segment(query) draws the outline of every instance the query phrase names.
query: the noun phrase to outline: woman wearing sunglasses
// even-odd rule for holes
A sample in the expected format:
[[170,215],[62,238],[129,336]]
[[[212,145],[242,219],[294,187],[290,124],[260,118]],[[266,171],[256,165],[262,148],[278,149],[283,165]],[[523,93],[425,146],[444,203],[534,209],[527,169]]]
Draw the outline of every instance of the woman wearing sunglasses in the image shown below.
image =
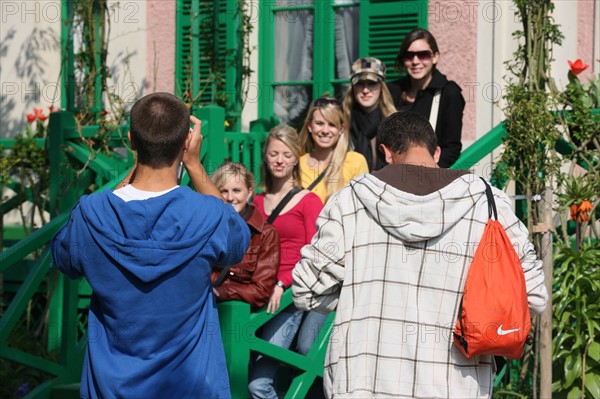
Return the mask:
[[379,169],[385,165],[383,156],[376,146],[376,133],[381,121],[396,111],[391,95],[385,81],[385,64],[378,59],[370,57],[357,59],[352,66],[351,85],[343,98],[343,109],[345,118],[349,123],[351,142],[351,148],[364,156],[370,171]]
[[349,150],[349,140],[341,102],[334,98],[323,97],[314,101],[309,110],[300,134],[302,147],[305,152],[300,159],[300,169],[302,186],[317,194],[324,203],[336,192],[349,183],[351,179],[368,171],[367,162],[362,154]]
[[436,133],[441,152],[440,160],[437,164],[441,167],[448,168],[458,159],[462,146],[461,142],[462,120],[465,101],[461,93],[461,89],[454,81],[450,81],[441,73],[436,68],[440,55],[436,41],[432,34],[426,30],[416,29],[407,34],[400,47],[396,60],[396,67],[399,72],[406,72],[407,76],[395,82],[390,83],[390,90],[396,106],[399,110],[409,110],[420,114],[428,118]]

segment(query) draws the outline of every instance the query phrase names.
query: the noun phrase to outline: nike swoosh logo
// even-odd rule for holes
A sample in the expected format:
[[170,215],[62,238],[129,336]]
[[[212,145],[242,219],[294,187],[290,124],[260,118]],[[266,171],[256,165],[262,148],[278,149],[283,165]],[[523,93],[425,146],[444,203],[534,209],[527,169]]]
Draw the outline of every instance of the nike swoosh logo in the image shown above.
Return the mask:
[[502,325],[500,325],[497,330],[497,334],[500,336],[509,334],[521,330],[517,328],[517,329],[504,330],[502,329]]

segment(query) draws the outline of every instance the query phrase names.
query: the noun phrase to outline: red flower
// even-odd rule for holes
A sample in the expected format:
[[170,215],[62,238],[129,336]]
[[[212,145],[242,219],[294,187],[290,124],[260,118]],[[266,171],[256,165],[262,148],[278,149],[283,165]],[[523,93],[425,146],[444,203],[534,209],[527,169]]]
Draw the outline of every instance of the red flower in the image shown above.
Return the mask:
[[50,113],[55,112],[60,110],[59,108],[55,107],[53,106],[55,105],[52,105],[48,107]]
[[45,121],[47,118],[47,116],[43,114],[43,109],[39,108],[34,108],[34,116],[41,121]]
[[579,74],[589,67],[589,65],[588,64],[584,64],[581,59],[577,59],[575,62],[569,61],[568,62],[569,65],[574,76]]
[[36,116],[33,114],[28,114],[26,115],[27,121],[30,125],[31,124],[36,120]]

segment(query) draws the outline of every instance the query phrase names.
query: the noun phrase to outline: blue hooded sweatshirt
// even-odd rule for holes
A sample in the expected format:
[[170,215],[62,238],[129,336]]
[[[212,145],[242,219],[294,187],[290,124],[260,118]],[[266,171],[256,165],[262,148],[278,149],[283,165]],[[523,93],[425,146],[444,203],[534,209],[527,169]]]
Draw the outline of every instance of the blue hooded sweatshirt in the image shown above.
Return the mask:
[[250,234],[247,225],[232,207],[213,197],[195,193],[187,187],[179,187],[159,197],[126,202],[109,191],[82,197],[73,210],[68,222],[54,237],[52,245],[54,264],[70,278],[86,277],[93,289],[88,321],[88,342],[81,383],[81,397],[86,398],[213,398],[230,397],[229,382],[216,307],[210,280],[211,266],[235,264],[241,261],[249,243]]

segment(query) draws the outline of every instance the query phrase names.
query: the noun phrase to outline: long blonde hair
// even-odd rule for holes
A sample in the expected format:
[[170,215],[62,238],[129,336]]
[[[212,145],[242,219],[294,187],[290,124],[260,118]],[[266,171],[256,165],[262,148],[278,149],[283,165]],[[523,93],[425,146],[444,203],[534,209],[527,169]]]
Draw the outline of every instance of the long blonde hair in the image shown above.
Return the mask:
[[273,177],[267,163],[267,158],[266,156],[269,143],[273,140],[279,140],[285,144],[290,150],[296,159],[297,161],[293,168],[292,175],[293,183],[294,187],[301,187],[299,159],[301,155],[301,147],[299,137],[296,129],[286,124],[281,124],[271,129],[264,143],[262,156],[263,160],[261,167],[261,180],[265,187],[265,192],[271,192],[273,188]]
[[[347,121],[345,117],[340,103],[337,99],[325,97],[319,99],[314,104],[310,107],[302,129],[300,133],[300,137],[303,154],[312,152],[315,147],[312,136],[307,127],[312,123],[314,113],[318,110],[326,121],[335,125],[340,133],[338,140],[333,151],[333,155],[331,161],[324,177],[324,182],[326,189],[326,198],[328,198],[342,188],[345,184],[343,176],[343,166],[349,147],[349,134]],[[323,100],[320,105],[319,100]]]
[[[386,83],[381,80],[381,92],[380,96],[378,100],[378,105],[382,112],[384,118],[386,118],[397,111],[395,106],[391,95]],[[351,118],[352,112],[356,103],[357,103],[356,98],[354,91],[354,85],[351,84],[344,96],[343,103],[343,108],[344,116],[349,123],[351,123]]]

